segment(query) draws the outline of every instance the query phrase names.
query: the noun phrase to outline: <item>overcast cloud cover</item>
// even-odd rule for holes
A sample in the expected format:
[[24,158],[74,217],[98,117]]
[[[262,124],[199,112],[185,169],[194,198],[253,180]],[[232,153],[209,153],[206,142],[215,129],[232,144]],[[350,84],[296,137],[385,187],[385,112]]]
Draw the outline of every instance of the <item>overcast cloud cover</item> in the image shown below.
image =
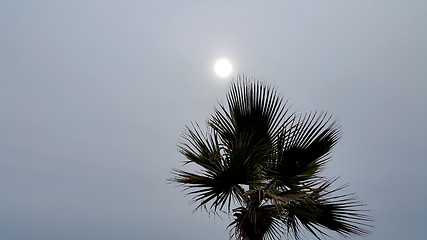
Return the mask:
[[335,149],[325,176],[341,176],[339,183],[350,183],[349,191],[354,191],[368,206],[375,221],[372,235],[361,239],[389,240],[394,239],[424,239],[427,220],[427,139],[427,1],[423,0],[279,1],[109,1],[76,0],[72,1],[0,0],[0,239],[9,240],[116,240],[156,239],[165,240],[228,239],[228,219],[213,218],[202,212],[192,213],[194,206],[188,204],[189,199],[179,188],[166,182],[172,168],[180,167],[183,158],[175,149],[184,126],[194,121],[203,124],[218,101],[223,101],[229,81],[214,76],[213,65],[216,59],[227,56],[234,65],[234,74],[243,73],[275,85],[292,104],[294,111],[328,110],[342,124],[343,136]]

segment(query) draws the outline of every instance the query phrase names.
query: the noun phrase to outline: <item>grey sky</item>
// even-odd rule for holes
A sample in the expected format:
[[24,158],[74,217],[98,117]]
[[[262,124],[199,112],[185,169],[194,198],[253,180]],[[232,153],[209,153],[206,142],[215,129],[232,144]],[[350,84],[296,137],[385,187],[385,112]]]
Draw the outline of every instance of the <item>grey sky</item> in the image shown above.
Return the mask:
[[314,1],[72,1],[0,0],[0,240],[116,239],[132,240],[141,239],[228,239],[227,218],[210,218],[203,212],[192,213],[192,207],[180,189],[165,183],[173,167],[180,167],[183,158],[175,149],[185,125],[193,121],[203,124],[217,102],[223,100],[228,83],[214,75],[213,66],[216,59],[226,57],[234,64],[234,74],[241,73],[266,81],[278,87],[296,111],[326,110],[337,118],[342,126],[343,136],[333,152],[333,159],[325,173],[329,176],[341,176],[339,183],[350,183],[349,190],[355,192],[368,206],[375,220],[372,235],[362,239],[423,239],[427,217],[427,176],[427,2],[423,0],[401,1],[390,0]]

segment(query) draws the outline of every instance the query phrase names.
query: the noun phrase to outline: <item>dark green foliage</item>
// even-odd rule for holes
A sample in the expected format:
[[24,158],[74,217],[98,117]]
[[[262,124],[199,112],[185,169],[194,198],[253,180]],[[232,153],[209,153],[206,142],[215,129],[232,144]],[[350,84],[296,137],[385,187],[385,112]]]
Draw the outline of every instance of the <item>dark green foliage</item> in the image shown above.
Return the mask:
[[301,230],[307,230],[317,237],[327,236],[325,229],[335,231],[346,237],[353,234],[360,235],[368,234],[364,227],[368,227],[370,217],[363,214],[362,205],[350,194],[338,194],[345,186],[333,189],[331,185],[336,179],[327,180],[318,175],[329,160],[331,150],[340,138],[340,128],[335,122],[331,122],[331,116],[323,112],[317,112],[298,116],[294,113],[290,113],[283,98],[271,87],[259,82],[252,83],[241,75],[231,86],[227,96],[227,107],[221,104],[208,121],[208,130],[205,135],[197,124],[188,127],[183,135],[183,141],[179,146],[180,151],[187,159],[187,163],[195,163],[202,169],[194,174],[183,170],[174,170],[175,177],[170,180],[182,184],[193,197],[191,202],[198,203],[197,207],[217,214],[224,211],[233,214],[234,220],[229,226],[233,236],[239,239],[278,239],[285,234],[299,239]]

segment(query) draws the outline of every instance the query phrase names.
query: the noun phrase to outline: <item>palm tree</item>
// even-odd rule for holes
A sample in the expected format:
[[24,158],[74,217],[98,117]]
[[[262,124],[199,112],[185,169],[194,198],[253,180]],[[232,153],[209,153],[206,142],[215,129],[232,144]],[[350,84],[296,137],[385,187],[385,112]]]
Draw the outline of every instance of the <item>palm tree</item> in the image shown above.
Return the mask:
[[275,88],[258,81],[253,82],[244,76],[238,76],[236,81],[232,82],[226,98],[227,105],[220,104],[207,122],[207,133],[203,132],[197,122],[187,127],[183,135],[183,140],[179,145],[179,150],[187,159],[184,165],[192,163],[201,167],[200,171],[192,172],[177,169],[173,170],[174,177],[169,180],[182,184],[197,205],[196,209],[202,209],[215,214],[224,213],[233,215],[233,222],[229,225],[231,238],[247,240],[278,239],[284,235],[299,239],[301,231],[308,231],[317,238],[328,236],[326,229],[337,232],[344,237],[369,234],[366,229],[371,218],[363,213],[362,204],[351,194],[337,193],[347,186],[331,188],[337,178],[325,178],[318,175],[329,160],[331,150],[340,138],[340,128],[337,123],[331,120],[331,116],[324,112],[317,112],[300,115],[290,112],[286,102],[277,92]]

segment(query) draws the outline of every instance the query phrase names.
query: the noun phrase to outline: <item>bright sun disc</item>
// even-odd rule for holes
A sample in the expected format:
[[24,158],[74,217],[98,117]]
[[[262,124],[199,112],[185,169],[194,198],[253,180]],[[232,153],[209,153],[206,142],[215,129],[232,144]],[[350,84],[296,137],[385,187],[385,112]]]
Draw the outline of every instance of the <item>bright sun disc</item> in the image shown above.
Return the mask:
[[221,77],[225,77],[229,76],[232,70],[232,66],[230,62],[226,59],[219,59],[215,64],[215,71],[217,75]]

